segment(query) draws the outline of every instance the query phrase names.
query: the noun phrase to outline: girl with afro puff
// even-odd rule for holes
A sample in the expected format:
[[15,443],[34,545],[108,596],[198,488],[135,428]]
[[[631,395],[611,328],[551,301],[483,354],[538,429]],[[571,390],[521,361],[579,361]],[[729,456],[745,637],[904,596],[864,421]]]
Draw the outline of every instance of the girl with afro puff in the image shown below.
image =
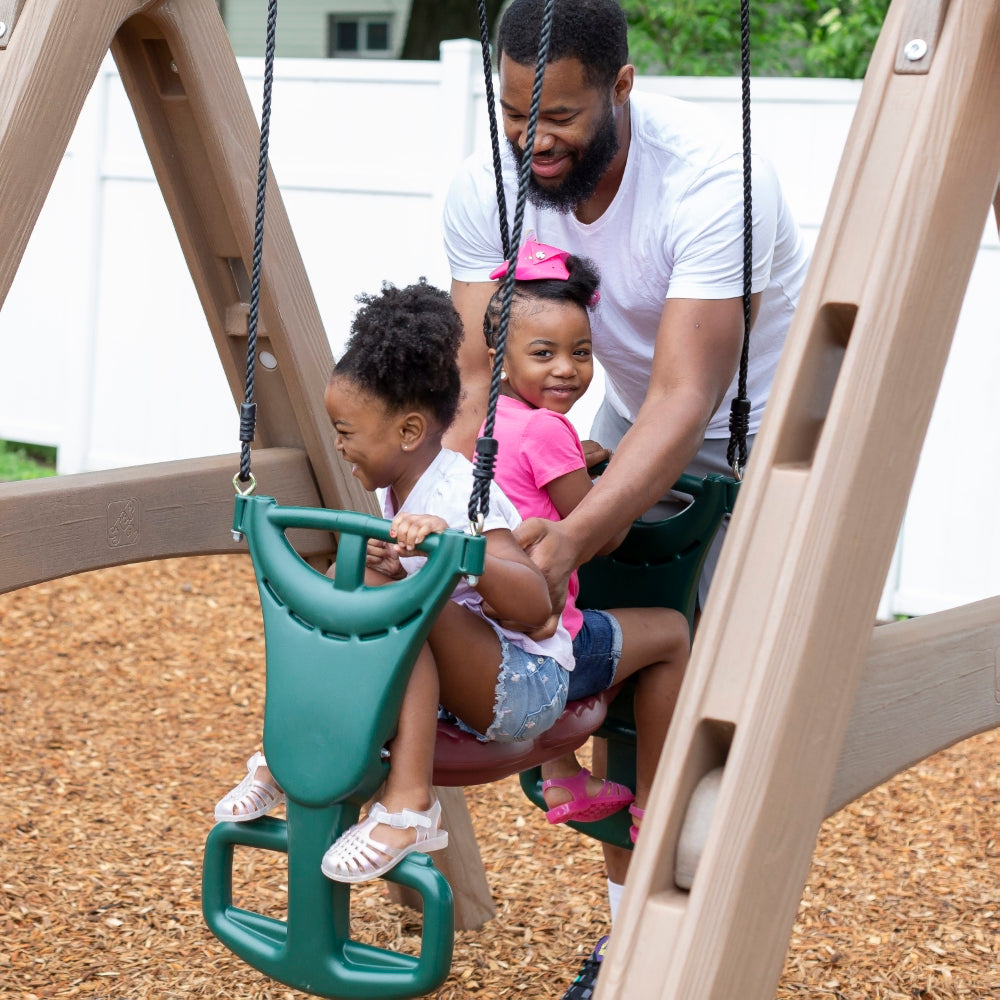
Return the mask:
[[[533,737],[553,724],[563,711],[573,662],[572,641],[561,623],[552,637],[538,640],[498,624],[499,620],[537,627],[548,620],[551,607],[545,580],[512,537],[521,517],[495,484],[483,530],[487,543],[485,568],[474,587],[463,579],[433,626],[409,680],[395,737],[389,745],[390,771],[379,800],[364,819],[339,837],[322,858],[323,873],[337,882],[363,882],[384,875],[410,852],[444,849],[449,838],[440,827],[441,808],[432,791],[433,760],[439,705],[455,716],[461,727],[484,741],[512,741]],[[414,549],[428,535],[450,527],[466,531],[474,471],[466,457],[442,448],[441,439],[456,415],[461,390],[457,356],[462,334],[461,320],[445,293],[423,281],[401,289],[387,284],[378,295],[362,296],[344,355],[335,367],[324,397],[341,453],[365,488],[379,491],[394,543],[369,542],[366,583],[385,584],[417,571],[424,560]],[[218,804],[215,818],[238,822],[264,814],[284,799],[259,753],[250,760],[247,777]]]

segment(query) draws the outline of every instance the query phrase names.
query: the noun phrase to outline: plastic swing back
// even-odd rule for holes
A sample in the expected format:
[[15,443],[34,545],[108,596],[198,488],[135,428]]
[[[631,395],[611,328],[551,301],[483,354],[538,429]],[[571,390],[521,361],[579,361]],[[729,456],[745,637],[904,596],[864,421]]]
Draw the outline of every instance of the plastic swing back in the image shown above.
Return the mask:
[[[602,609],[617,607],[672,607],[682,612],[693,627],[701,569],[722,520],[733,508],[740,485],[736,479],[713,473],[701,479],[688,475],[681,476],[673,491],[692,498],[690,503],[680,512],[659,521],[636,521],[618,549],[608,555],[596,557],[579,568],[580,588],[578,604],[581,608]],[[608,778],[635,789],[635,726],[632,705],[635,684],[626,682],[617,689],[603,723],[594,734],[608,741]],[[567,825],[594,838],[631,849],[629,814],[624,810],[601,821],[581,824],[570,821]],[[547,808],[541,792],[541,768],[533,768],[520,773],[521,786],[528,798],[542,809]]]
[[[425,855],[411,854],[386,877],[420,893],[425,914],[419,957],[362,944],[350,938],[349,886],[327,880],[320,870],[322,855],[336,837],[357,820],[362,805],[374,794],[387,772],[380,751],[394,733],[407,677],[433,623],[461,575],[482,572],[486,540],[451,531],[427,539],[427,563],[415,574],[390,585],[369,588],[364,582],[366,540],[388,540],[389,521],[354,512],[279,506],[272,497],[237,496],[234,529],[246,535],[258,581],[265,630],[267,673],[264,744],[269,767],[287,795],[287,822],[267,817],[250,823],[217,823],[206,844],[203,878],[203,911],[209,927],[229,948],[255,968],[292,987],[328,998],[410,997],[431,991],[447,978],[451,960],[454,921],[451,888]],[[235,907],[231,890],[234,847],[245,846],[288,853],[288,921]],[[318,572],[301,559],[284,536],[288,528],[313,529],[339,534],[335,579]]]

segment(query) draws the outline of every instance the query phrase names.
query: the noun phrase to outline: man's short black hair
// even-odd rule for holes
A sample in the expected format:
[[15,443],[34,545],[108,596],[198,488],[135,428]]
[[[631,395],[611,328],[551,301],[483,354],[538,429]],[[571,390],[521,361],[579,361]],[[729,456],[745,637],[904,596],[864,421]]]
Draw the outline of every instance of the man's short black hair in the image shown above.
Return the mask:
[[[619,71],[628,61],[627,24],[625,15],[617,0],[555,0],[548,54],[548,62],[574,57],[582,64],[588,84],[602,89],[611,88]],[[520,65],[535,65],[537,58],[545,0],[514,0],[503,16],[498,33],[498,58],[504,54]]]

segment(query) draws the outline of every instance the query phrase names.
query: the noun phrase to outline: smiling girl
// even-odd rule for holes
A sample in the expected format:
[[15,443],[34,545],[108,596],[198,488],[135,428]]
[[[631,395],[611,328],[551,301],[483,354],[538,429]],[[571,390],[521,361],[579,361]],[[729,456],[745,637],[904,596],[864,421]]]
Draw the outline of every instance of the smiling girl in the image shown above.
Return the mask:
[[[449,837],[440,827],[441,808],[431,788],[439,703],[458,718],[460,726],[484,741],[514,741],[534,736],[554,724],[564,708],[573,661],[570,636],[561,626],[550,637],[535,640],[522,631],[504,629],[483,609],[487,605],[496,617],[538,626],[549,618],[551,607],[544,578],[515,541],[511,530],[521,522],[516,509],[494,484],[483,529],[486,540],[485,569],[474,585],[461,580],[436,621],[410,675],[395,736],[388,745],[390,769],[379,799],[365,819],[338,838],[323,857],[322,872],[335,881],[362,882],[383,875],[414,849],[424,852],[445,848]],[[325,391],[325,403],[336,437],[336,447],[366,489],[379,491],[394,543],[369,542],[366,583],[379,586],[418,571],[426,559],[414,550],[430,534],[452,528],[466,531],[474,471],[466,457],[442,448],[441,439],[457,412],[460,390],[457,356],[462,324],[447,294],[421,281],[402,290],[387,284],[379,295],[361,296],[350,339]],[[246,778],[216,806],[216,820],[250,820],[268,811],[284,799],[260,754],[251,759]]]
[[[609,454],[590,443],[590,462],[567,413],[589,387],[594,372],[589,312],[599,304],[598,275],[592,262],[528,239],[518,256],[501,376],[502,386],[493,433],[499,443],[496,480],[524,519],[537,516],[559,521],[577,506],[593,485],[587,467]],[[570,578],[562,620],[573,639],[575,666],[568,683],[568,700],[577,700],[602,691],[636,673],[637,787],[634,794],[622,785],[591,776],[572,753],[542,766],[548,822],[594,822],[628,805],[635,821],[631,833],[635,840],[689,654],[689,628],[683,614],[668,608],[623,608],[604,611],[577,609],[579,582],[575,571]],[[492,297],[483,322],[491,358],[495,356],[502,301],[502,286]],[[624,538],[624,531],[603,549],[613,551]],[[496,279],[506,274],[506,263],[490,275]]]

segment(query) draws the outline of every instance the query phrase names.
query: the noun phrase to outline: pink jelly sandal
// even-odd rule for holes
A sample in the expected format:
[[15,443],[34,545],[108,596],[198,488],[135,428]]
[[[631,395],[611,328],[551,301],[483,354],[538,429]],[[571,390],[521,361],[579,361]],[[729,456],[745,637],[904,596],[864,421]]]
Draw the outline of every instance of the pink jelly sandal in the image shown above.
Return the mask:
[[[629,813],[635,818],[641,820],[644,818],[644,808],[636,807],[634,804],[629,806]],[[641,829],[635,825],[631,825],[629,832],[630,838],[633,844],[637,842],[637,838]]]
[[542,782],[542,792],[554,787],[563,788],[572,794],[571,800],[548,810],[545,814],[549,824],[555,824],[569,821],[586,822],[594,822],[607,817],[620,810],[634,800],[634,794],[623,785],[606,780],[596,796],[588,796],[586,790],[587,781],[592,774],[588,769],[582,768],[574,777],[567,779],[550,779]]
[[[323,874],[335,881],[349,883],[365,882],[381,876],[393,868],[409,854],[415,852],[428,852],[445,848],[448,844],[448,833],[439,828],[441,817],[441,804],[436,800],[427,811],[404,810],[400,813],[389,813],[381,803],[374,803],[366,819],[345,831],[324,854],[321,864]],[[416,832],[415,842],[402,848],[398,848],[378,842],[371,837],[372,830],[381,823],[399,829],[413,828]]]

